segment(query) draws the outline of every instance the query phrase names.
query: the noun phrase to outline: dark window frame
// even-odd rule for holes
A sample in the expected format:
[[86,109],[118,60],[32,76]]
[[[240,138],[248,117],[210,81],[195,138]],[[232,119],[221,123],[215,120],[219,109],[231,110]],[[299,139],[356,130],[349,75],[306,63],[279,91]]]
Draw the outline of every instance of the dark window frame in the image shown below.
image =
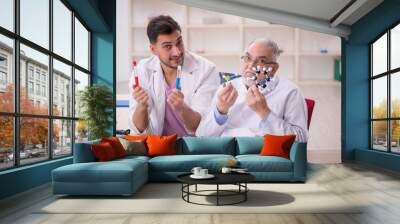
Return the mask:
[[[8,117],[12,117],[13,121],[13,149],[14,157],[13,166],[4,168],[0,168],[0,172],[34,164],[46,162],[52,160],[56,160],[72,156],[74,151],[75,135],[75,122],[79,120],[79,117],[75,117],[75,108],[72,107],[71,116],[57,116],[53,115],[53,66],[53,58],[67,65],[71,66],[71,78],[72,106],[75,102],[75,90],[74,86],[75,78],[75,69],[76,69],[88,75],[89,81],[88,86],[92,84],[91,61],[91,40],[92,32],[87,25],[65,0],[59,0],[67,9],[71,11],[71,18],[70,20],[72,29],[71,32],[71,59],[64,58],[53,51],[53,0],[48,0],[49,4],[49,50],[35,43],[24,37],[20,36],[20,0],[13,0],[14,19],[14,32],[0,26],[0,34],[13,40],[13,63],[12,68],[14,79],[14,112],[0,112],[0,116]],[[48,82],[46,90],[48,91],[48,101],[49,110],[46,116],[44,115],[20,113],[20,101],[20,44],[22,44],[48,56],[49,57],[48,70]],[[20,142],[20,119],[25,117],[30,118],[43,118],[47,119],[48,125],[48,157],[34,163],[21,164],[20,159],[19,140]],[[72,130],[71,137],[71,154],[54,157],[52,139],[53,123],[58,120],[70,121]],[[75,63],[75,18],[81,23],[88,32],[88,53],[89,60],[88,70]]]
[[[392,121],[399,121],[400,117],[392,117],[391,104],[391,77],[400,71],[400,67],[391,69],[391,30],[397,26],[400,25],[400,21],[398,21],[392,25],[368,44],[369,48],[369,100],[370,98],[369,105],[369,149],[374,151],[378,151],[390,153],[395,154],[400,154],[400,152],[392,152],[392,137],[391,135],[392,129],[391,125]],[[377,79],[382,77],[386,77],[387,93],[387,114],[386,118],[373,118],[373,81]],[[373,44],[378,40],[386,34],[387,36],[387,64],[386,71],[382,73],[374,75],[373,72]],[[373,122],[378,121],[387,121],[386,127],[387,125],[386,151],[381,150],[374,148],[373,127]]]

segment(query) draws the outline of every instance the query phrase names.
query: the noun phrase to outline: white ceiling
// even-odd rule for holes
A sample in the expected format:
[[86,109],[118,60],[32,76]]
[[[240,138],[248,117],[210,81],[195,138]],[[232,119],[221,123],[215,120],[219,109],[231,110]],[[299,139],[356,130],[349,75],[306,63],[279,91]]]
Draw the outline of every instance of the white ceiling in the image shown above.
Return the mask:
[[257,7],[267,8],[276,10],[314,18],[321,19],[329,21],[332,17],[350,2],[350,0],[251,0],[247,1],[239,0],[226,0],[232,2],[243,3]]
[[[351,31],[350,26],[382,2],[384,0],[170,0],[178,3],[200,8],[256,19],[278,24],[290,26],[323,33],[331,34],[343,37],[347,37]],[[349,4],[349,7],[337,16],[337,21],[333,20],[338,13]]]

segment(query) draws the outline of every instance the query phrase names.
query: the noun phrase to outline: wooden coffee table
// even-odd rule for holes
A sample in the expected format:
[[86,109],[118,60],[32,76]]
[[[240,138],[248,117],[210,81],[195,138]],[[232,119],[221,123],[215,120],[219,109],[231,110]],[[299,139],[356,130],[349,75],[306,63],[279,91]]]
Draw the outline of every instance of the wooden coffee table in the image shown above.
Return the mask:
[[[246,184],[255,180],[254,176],[248,173],[230,173],[226,174],[218,173],[213,174],[215,177],[211,179],[194,179],[190,177],[191,173],[186,174],[178,175],[177,180],[182,183],[181,192],[182,190],[182,199],[187,202],[190,203],[202,205],[217,205],[217,206],[238,204],[247,201],[247,193],[249,190]],[[191,196],[216,197],[216,204],[209,204],[197,203],[190,200]],[[229,203],[224,203],[220,201],[224,197],[233,197],[241,196],[239,200]],[[198,190],[196,185],[214,185],[216,186],[215,190]],[[237,190],[230,190],[220,189],[220,185],[235,185],[238,187]],[[192,185],[196,186],[194,191],[190,191],[190,186],[194,186]],[[215,194],[207,194],[205,193],[215,192]]]

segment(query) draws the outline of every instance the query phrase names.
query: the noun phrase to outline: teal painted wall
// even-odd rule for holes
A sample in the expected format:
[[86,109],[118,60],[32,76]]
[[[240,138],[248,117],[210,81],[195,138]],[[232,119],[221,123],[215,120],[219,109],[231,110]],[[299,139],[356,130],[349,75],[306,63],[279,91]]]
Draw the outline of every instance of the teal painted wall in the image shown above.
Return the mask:
[[[116,106],[116,71],[115,67],[116,61],[116,15],[116,4],[115,0],[111,1],[105,0],[99,0],[97,5],[99,10],[103,16],[106,24],[108,24],[109,30],[108,32],[92,32],[91,42],[92,44],[92,50],[91,54],[92,64],[91,68],[93,76],[92,77],[92,83],[99,83],[104,84],[109,87],[113,94],[114,102]],[[110,135],[114,135],[116,127],[116,109],[114,105],[113,116],[109,119],[113,120],[113,126],[110,127],[108,131],[109,131]]]
[[345,101],[342,100],[342,104],[344,109],[343,113],[344,124],[343,128],[345,129],[343,133],[344,139],[344,144],[342,147],[342,160],[354,160],[354,149],[360,147],[367,148],[369,144],[368,135],[369,137],[369,84],[368,80],[369,74],[368,45],[351,44],[347,43],[343,49],[345,57],[343,57],[345,67],[345,73],[341,88],[346,90],[342,93]]
[[[90,0],[86,1],[78,0],[67,0],[66,2],[70,4],[73,9],[77,12],[84,22],[89,28],[92,33],[91,41],[92,45],[91,56],[91,70],[93,74],[92,79],[92,83],[103,83],[110,87],[113,91],[115,100],[115,22],[115,4],[115,0]],[[51,171],[56,168],[62,166],[72,163],[72,156],[64,159],[49,161],[43,163],[31,165],[9,170],[0,172],[0,199],[22,192],[47,183],[51,180]],[[113,119],[114,126],[109,128],[112,133],[115,129],[115,109],[114,116],[109,119]]]
[[[370,133],[369,112],[370,99],[369,94],[369,43],[371,42],[390,27],[400,21],[400,0],[386,0],[356,23],[351,28],[351,34],[348,40],[342,39],[342,60],[344,71],[342,87],[342,160],[356,160],[394,170],[398,169],[400,162],[399,157],[394,156],[389,160],[387,156],[377,155],[377,152],[369,150]],[[397,160],[397,164],[392,162]],[[359,150],[365,150],[360,152]],[[379,162],[375,161],[382,160]]]
[[22,192],[41,185],[48,183],[51,179],[51,171],[56,168],[62,166],[67,165],[72,163],[72,157],[64,158],[64,159],[49,161],[43,163],[26,166],[18,168],[11,170],[0,172],[0,180],[1,186],[0,195],[0,199]]
[[385,152],[366,150],[368,149],[356,149],[355,152],[355,160],[358,161],[366,163],[370,165],[371,165],[388,169],[395,171],[400,172],[400,155]]
[[[92,42],[92,75],[93,73],[92,82],[95,83],[99,83],[104,84],[110,88],[113,93],[114,99],[114,106],[116,97],[115,83],[115,72],[114,54],[115,47],[114,44],[114,33],[93,33],[91,38]],[[114,114],[112,118],[114,126],[110,127],[108,132],[112,135],[115,133],[115,108],[114,110]]]
[[[93,83],[101,83],[106,85],[112,88],[114,83],[114,69],[113,56],[114,52],[113,41],[113,33],[93,33],[91,38],[92,42],[92,66],[93,80],[92,78]],[[112,91],[115,92],[115,90]]]

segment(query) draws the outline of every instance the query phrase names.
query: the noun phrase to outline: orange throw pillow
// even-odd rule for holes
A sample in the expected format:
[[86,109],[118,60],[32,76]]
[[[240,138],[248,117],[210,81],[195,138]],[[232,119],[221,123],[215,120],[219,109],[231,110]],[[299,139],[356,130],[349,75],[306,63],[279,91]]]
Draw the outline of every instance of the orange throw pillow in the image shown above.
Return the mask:
[[260,153],[260,155],[265,156],[278,156],[283,157],[287,159],[290,159],[290,150],[293,143],[295,141],[296,135],[279,136],[271,135],[268,134],[264,136],[264,142],[263,147]]
[[169,136],[165,136],[149,135],[146,140],[148,148],[148,156],[155,157],[155,156],[168,155],[175,155],[176,153],[176,146],[177,134]]
[[110,143],[106,142],[104,142],[97,144],[93,144],[91,145],[91,149],[97,161],[101,161],[99,162],[105,161],[109,161],[117,158],[117,155],[116,157],[115,152]]
[[134,141],[140,140],[141,141],[146,141],[147,137],[147,135],[126,135],[123,137],[127,140]]
[[125,157],[126,155],[126,151],[123,147],[123,146],[117,137],[103,137],[101,140],[101,142],[109,142],[112,147],[114,151],[117,158]]

